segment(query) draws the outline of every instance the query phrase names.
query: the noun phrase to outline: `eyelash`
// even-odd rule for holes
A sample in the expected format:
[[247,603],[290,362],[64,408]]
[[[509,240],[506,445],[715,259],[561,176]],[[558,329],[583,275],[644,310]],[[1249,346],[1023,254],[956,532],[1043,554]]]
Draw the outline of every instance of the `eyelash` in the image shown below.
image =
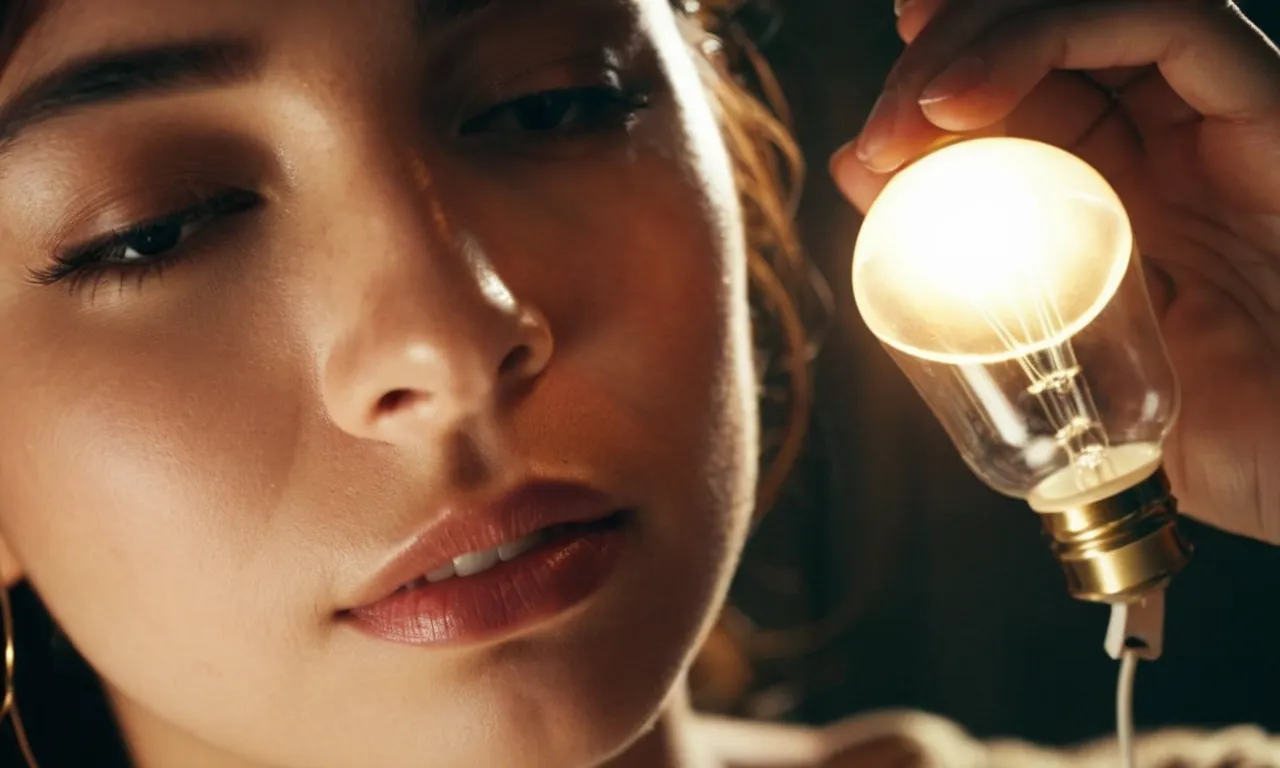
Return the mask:
[[[126,279],[135,279],[140,283],[180,261],[188,253],[187,240],[218,219],[256,209],[263,201],[258,194],[245,190],[228,190],[193,206],[129,226],[57,254],[47,266],[32,271],[31,280],[40,285],[66,284],[70,290],[99,287],[104,278],[118,278],[122,288]],[[650,95],[642,90],[630,90],[610,85],[598,85],[541,91],[510,99],[464,121],[457,131],[465,139],[497,134],[496,138],[538,142],[568,141],[623,129],[650,103]],[[139,239],[151,236],[151,254],[140,251]],[[504,119],[514,121],[514,127],[502,125]]]
[[[180,260],[188,240],[206,226],[220,218],[250,211],[262,204],[262,198],[254,192],[243,190],[227,190],[190,207],[126,227],[81,245],[70,248],[56,255],[50,264],[32,273],[32,281],[43,286],[64,282],[73,290],[86,287],[89,282],[96,289],[104,278],[118,277],[122,286],[126,277],[136,277],[139,281],[156,274]],[[130,251],[137,253],[136,257],[129,256]]]
[[[593,85],[540,91],[508,100],[464,121],[459,128],[459,134],[464,137],[479,136],[496,128],[500,129],[496,138],[507,138],[514,133],[523,140],[542,141],[562,141],[624,129],[635,117],[638,112],[649,107],[651,98],[649,92],[641,88],[628,89],[613,85]],[[503,129],[503,119],[516,123]]]

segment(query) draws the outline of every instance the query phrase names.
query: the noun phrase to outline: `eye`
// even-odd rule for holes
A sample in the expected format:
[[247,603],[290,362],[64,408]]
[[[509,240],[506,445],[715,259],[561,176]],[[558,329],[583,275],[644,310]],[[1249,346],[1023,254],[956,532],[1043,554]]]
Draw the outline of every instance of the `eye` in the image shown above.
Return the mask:
[[205,228],[220,218],[249,210],[260,204],[261,198],[257,194],[244,190],[230,190],[187,208],[147,221],[132,225],[84,244],[72,247],[54,257],[51,263],[32,273],[32,279],[39,284],[51,284],[68,280],[75,281],[91,274],[99,276],[110,273],[123,274],[146,269],[159,269],[181,256],[187,243]]
[[611,85],[600,85],[543,91],[515,98],[497,105],[463,122],[458,132],[464,136],[489,136],[511,138],[567,138],[579,135],[590,135],[625,128],[638,111],[648,106],[648,94],[630,91]]
[[168,221],[147,225],[120,237],[117,246],[99,260],[100,264],[113,263],[126,264],[154,259],[172,250],[210,221],[207,216],[179,221]]

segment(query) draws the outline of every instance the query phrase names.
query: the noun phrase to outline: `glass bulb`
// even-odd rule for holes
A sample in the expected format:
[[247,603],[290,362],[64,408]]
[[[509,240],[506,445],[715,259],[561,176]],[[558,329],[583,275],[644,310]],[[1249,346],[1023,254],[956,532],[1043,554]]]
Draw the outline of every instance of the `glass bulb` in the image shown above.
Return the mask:
[[1055,511],[1079,503],[1080,498],[1153,473],[1161,461],[1161,444],[1177,412],[1178,390],[1149,301],[1127,214],[1117,194],[1097,171],[1067,151],[1024,139],[986,138],[954,143],[920,159],[891,180],[867,215],[858,238],[853,265],[854,294],[862,316],[932,408],[973,470],[998,491],[1026,499],[1039,511]]
[[855,300],[862,316],[932,409],[972,470],[996,491],[1026,500],[1038,513],[1063,514],[1114,497],[1154,476],[1160,468],[1163,441],[1178,412],[1179,390],[1150,302],[1129,219],[1119,196],[1097,171],[1071,153],[1040,142],[1004,137],[974,139],[946,145],[901,170],[886,186],[866,216],[856,244],[852,273]]

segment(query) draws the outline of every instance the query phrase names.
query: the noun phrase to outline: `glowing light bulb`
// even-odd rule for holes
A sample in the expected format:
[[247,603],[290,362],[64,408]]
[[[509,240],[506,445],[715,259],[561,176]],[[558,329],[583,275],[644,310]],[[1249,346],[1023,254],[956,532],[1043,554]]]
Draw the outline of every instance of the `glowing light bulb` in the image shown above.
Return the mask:
[[949,144],[908,165],[891,180],[869,211],[857,240],[851,277],[860,314],[935,413],[973,472],[999,492],[1024,499],[1043,516],[1073,593],[1085,599],[1119,601],[1161,584],[1186,563],[1190,551],[1173,524],[1174,507],[1161,467],[1162,443],[1177,415],[1179,391],[1152,309],[1128,216],[1117,194],[1099,173],[1074,155],[1046,144],[1015,138],[981,138]]

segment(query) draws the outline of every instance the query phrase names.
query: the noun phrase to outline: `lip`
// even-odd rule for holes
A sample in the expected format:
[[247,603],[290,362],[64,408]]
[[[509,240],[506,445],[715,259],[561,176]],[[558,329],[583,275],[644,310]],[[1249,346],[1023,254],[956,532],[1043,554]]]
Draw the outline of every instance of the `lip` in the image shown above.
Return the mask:
[[[337,613],[366,633],[394,642],[421,645],[480,640],[564,611],[592,594],[610,576],[620,550],[628,514],[601,491],[573,482],[543,481],[524,484],[491,505],[477,507],[450,506],[394,556],[372,579],[351,607]],[[465,554],[490,549],[554,526],[558,534],[535,549],[480,574],[449,579],[408,590],[401,587]]]

